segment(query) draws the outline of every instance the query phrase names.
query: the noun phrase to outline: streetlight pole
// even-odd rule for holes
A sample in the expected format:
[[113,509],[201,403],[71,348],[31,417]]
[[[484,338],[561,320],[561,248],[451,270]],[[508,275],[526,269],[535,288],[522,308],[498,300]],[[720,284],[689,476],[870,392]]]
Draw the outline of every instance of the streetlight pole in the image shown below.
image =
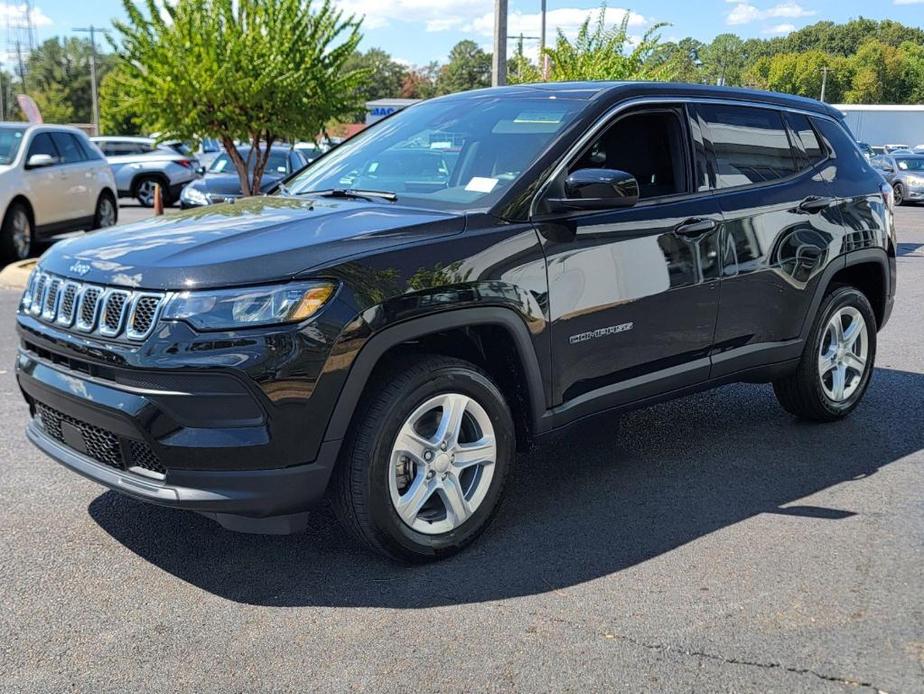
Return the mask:
[[494,41],[492,63],[492,86],[502,86],[506,84],[507,62],[506,56],[507,30],[508,0],[495,0],[495,14]]
[[95,27],[91,25],[87,28],[73,28],[75,32],[89,33],[91,46],[91,59],[90,61],[91,83],[92,116],[95,136],[100,134],[100,123],[98,93],[96,69],[96,51],[95,36],[96,32],[108,33],[108,30]]
[[545,81],[548,79],[548,65],[545,53],[546,43],[546,30],[547,0],[541,0],[541,24],[540,37],[539,60],[540,72],[542,80]]
[[827,77],[829,69],[827,66],[823,66],[821,69],[823,77],[822,81],[820,97],[820,101],[823,102],[825,101],[826,85]]

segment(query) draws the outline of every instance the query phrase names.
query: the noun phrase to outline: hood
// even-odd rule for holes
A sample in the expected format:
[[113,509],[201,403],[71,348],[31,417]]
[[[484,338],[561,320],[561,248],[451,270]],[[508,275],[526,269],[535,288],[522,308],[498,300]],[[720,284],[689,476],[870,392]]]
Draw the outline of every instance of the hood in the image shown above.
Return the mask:
[[270,197],[258,197],[220,205],[204,207],[139,223],[97,231],[56,244],[41,257],[40,266],[46,271],[87,282],[147,289],[186,289],[256,284],[288,279],[307,271],[323,269],[343,259],[407,243],[414,240],[458,233],[464,229],[465,216],[361,201]]
[[[207,173],[201,178],[188,184],[210,196],[241,196],[240,178],[234,170],[230,173]],[[275,172],[264,172],[261,181],[261,192],[265,192],[283,177]]]

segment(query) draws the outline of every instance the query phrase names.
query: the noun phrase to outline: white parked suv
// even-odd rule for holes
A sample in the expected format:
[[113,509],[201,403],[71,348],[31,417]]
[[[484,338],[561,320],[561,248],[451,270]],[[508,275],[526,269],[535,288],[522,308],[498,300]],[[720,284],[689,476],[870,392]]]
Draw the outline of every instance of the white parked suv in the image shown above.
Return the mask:
[[99,149],[79,129],[57,125],[32,125],[25,123],[0,123],[0,212],[2,219],[0,230],[0,258],[5,261],[27,258],[31,255],[37,242],[45,241],[58,234],[83,229],[95,229],[113,225],[117,222],[116,184],[111,170]]
[[154,207],[155,186],[160,184],[164,204],[169,206],[179,199],[180,193],[185,186],[199,177],[199,163],[190,149],[183,142],[171,141],[158,143],[154,138],[121,136],[102,136],[91,138],[107,158],[116,180],[119,197],[135,197],[143,207]]

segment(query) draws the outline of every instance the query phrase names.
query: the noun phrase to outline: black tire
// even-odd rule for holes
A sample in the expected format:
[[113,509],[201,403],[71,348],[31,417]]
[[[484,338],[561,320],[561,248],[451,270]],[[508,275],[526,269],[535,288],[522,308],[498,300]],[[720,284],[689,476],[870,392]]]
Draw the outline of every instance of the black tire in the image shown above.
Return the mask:
[[143,175],[134,181],[132,189],[132,194],[142,207],[151,208],[154,204],[153,184],[158,184],[161,188],[162,198],[164,206],[168,206],[168,200],[169,196],[167,183],[162,177],[154,175]]
[[[118,205],[114,196],[107,191],[103,191],[100,195],[97,202],[94,216],[93,227],[94,230],[105,228],[117,224],[118,220]],[[111,205],[111,218],[106,209],[106,204]]]
[[28,207],[19,201],[10,206],[3,219],[0,229],[0,254],[5,262],[13,262],[31,257],[35,249],[35,230],[31,215]]
[[[335,511],[343,524],[352,535],[371,549],[399,561],[419,563],[445,558],[462,550],[482,533],[495,515],[514,456],[515,434],[512,416],[501,392],[485,373],[473,364],[454,358],[424,354],[395,361],[380,371],[364,392],[361,406],[355,414],[332,481],[332,500]],[[490,419],[495,434],[496,456],[485,496],[469,518],[450,531],[439,534],[425,534],[414,529],[398,516],[390,491],[392,449],[399,431],[411,415],[430,399],[446,393],[460,393],[476,401]]]
[[[838,286],[825,296],[817,314],[797,369],[792,375],[774,382],[773,387],[777,398],[783,408],[792,414],[805,419],[822,422],[830,422],[843,418],[855,409],[862,399],[868,387],[874,366],[877,340],[875,315],[866,296],[857,289],[847,286]],[[823,340],[827,340],[827,327],[835,313],[846,307],[853,307],[863,317],[866,329],[867,350],[865,368],[852,394],[842,400],[834,400],[825,391],[820,374],[819,358]]]
[[897,207],[905,204],[905,199],[903,187],[900,183],[894,183],[893,188],[894,203]]

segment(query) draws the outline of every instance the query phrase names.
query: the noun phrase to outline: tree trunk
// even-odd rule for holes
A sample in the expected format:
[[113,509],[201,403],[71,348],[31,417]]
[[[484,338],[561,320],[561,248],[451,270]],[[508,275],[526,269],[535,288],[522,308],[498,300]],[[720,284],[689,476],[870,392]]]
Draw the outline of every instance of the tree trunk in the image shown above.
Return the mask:
[[271,135],[267,134],[265,138],[265,147],[261,151],[258,147],[260,137],[258,134],[256,140],[252,144],[251,152],[257,152],[257,157],[252,180],[251,189],[255,195],[260,193],[261,189],[262,178],[270,155],[271,148],[275,138]]
[[242,195],[246,197],[251,195],[251,188],[248,170],[249,161],[245,161],[230,137],[222,137],[222,143],[225,150],[234,165],[240,180]]

